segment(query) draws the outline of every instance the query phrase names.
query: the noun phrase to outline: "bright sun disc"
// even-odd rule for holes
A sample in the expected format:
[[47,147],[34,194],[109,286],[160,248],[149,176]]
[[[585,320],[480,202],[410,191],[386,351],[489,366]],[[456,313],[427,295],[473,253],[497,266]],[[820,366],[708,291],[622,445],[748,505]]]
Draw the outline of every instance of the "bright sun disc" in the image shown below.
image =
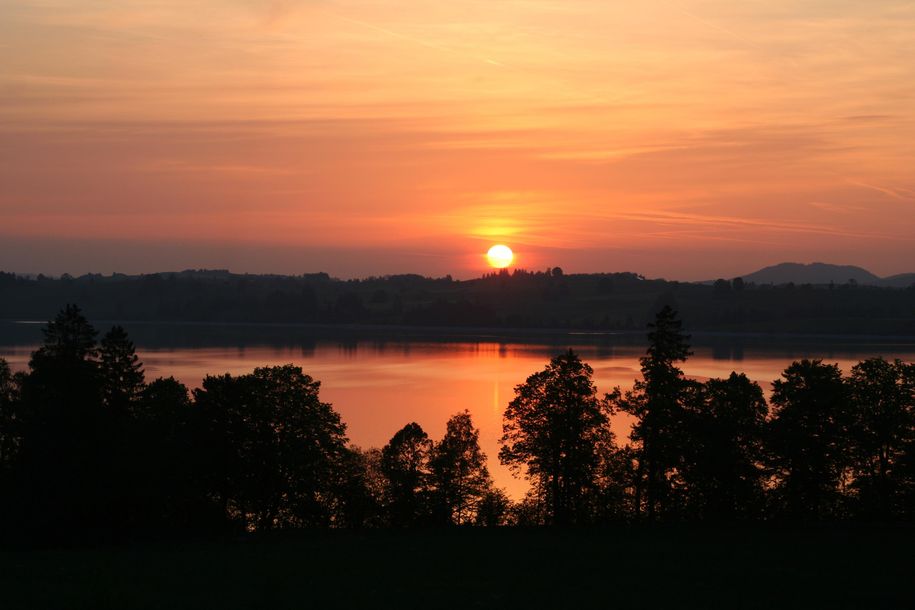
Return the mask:
[[500,244],[492,246],[487,253],[487,259],[490,265],[495,268],[506,268],[512,263],[514,256],[512,251],[509,247]]

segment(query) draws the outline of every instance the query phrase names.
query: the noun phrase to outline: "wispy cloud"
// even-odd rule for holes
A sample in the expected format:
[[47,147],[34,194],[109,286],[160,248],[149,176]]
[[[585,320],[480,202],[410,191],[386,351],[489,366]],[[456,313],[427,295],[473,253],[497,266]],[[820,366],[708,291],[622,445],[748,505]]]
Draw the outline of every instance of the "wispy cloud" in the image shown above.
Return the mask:
[[870,184],[859,180],[847,179],[847,183],[855,186],[876,191],[890,198],[903,201],[915,201],[915,191],[907,188],[883,186],[874,184]]

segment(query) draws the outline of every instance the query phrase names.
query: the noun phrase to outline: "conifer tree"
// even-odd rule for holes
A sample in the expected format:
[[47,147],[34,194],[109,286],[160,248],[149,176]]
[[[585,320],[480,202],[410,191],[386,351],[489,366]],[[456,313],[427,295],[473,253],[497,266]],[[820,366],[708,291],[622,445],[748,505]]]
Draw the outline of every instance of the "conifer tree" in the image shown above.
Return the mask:
[[145,385],[144,371],[134,346],[123,327],[116,325],[103,337],[98,353],[104,405],[109,408],[124,410],[137,401]]
[[479,447],[479,432],[473,425],[470,413],[466,410],[451,417],[447,423],[446,432],[441,442],[435,444],[431,452],[430,467],[437,508],[444,522],[460,525],[473,522],[481,502],[491,487],[491,480],[486,464],[486,455]]
[[623,394],[618,389],[608,396],[614,409],[628,413],[636,418],[630,437],[635,449],[634,511],[638,516],[643,512],[650,522],[661,513],[675,511],[679,501],[677,494],[677,467],[684,453],[683,438],[686,416],[685,404],[697,393],[697,385],[685,378],[677,363],[685,361],[691,354],[688,343],[689,337],[682,332],[682,323],[671,306],[664,306],[657,314],[654,322],[649,325],[647,354],[640,359],[642,379],[636,381],[632,390]]

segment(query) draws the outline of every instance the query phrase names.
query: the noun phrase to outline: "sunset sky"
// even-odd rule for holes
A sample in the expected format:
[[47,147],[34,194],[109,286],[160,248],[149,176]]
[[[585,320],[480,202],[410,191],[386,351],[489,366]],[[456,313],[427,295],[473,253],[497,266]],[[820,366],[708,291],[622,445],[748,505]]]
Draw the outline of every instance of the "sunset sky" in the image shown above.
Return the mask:
[[641,0],[266,1],[246,0],[0,0],[0,269],[21,272],[145,272],[200,267],[279,273],[325,272],[344,277],[410,272],[471,278],[485,270],[485,250],[495,242],[511,245],[522,268],[561,266],[571,272],[628,271],[676,279],[732,277],[784,260],[862,265],[881,275],[915,271],[915,2],[891,0]]

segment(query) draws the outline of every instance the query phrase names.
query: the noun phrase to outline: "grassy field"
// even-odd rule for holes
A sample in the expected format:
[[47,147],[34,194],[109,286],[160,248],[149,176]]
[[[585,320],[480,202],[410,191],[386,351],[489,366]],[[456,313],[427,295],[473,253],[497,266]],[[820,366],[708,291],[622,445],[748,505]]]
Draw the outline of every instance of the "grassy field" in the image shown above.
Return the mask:
[[882,527],[750,528],[618,528],[593,530],[492,530],[328,532],[302,532],[232,541],[33,551],[9,550],[0,553],[0,608],[222,608],[465,608],[915,608],[915,529]]

